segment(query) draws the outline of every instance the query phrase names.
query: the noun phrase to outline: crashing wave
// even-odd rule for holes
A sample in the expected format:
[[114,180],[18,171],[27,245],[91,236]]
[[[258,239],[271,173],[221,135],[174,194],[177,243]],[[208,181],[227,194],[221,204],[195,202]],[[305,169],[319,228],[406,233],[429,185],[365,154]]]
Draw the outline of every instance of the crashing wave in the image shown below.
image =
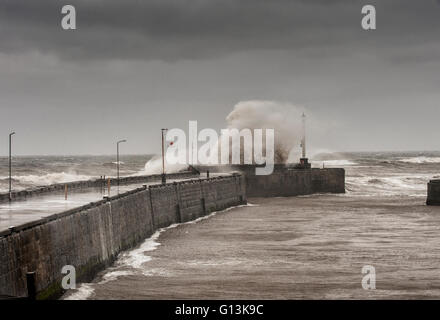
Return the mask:
[[419,164],[434,163],[440,163],[440,157],[432,157],[420,156],[418,157],[414,157],[397,160],[400,162],[409,163]]

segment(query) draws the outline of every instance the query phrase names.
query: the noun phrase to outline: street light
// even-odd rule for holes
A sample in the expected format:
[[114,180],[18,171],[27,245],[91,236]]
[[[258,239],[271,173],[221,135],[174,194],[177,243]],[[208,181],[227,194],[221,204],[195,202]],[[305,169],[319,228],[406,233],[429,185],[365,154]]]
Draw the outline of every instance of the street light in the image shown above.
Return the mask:
[[169,129],[164,128],[162,130],[161,128],[162,138],[162,184],[165,184],[166,182],[165,165],[164,147],[164,132],[168,130]]
[[120,140],[118,141],[117,142],[117,185],[119,189],[119,144],[127,141],[125,140]]
[[12,151],[11,153],[12,145],[11,147],[12,141],[12,136],[16,133],[14,132],[13,132],[9,134],[9,201],[13,200],[12,199]]

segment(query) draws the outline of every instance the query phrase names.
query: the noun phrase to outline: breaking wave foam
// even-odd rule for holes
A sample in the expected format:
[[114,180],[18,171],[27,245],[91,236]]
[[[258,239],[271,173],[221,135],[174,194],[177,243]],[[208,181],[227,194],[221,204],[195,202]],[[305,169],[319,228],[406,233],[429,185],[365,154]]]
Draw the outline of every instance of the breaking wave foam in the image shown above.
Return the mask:
[[321,167],[324,165],[325,166],[333,167],[334,166],[350,166],[357,165],[359,164],[350,160],[344,159],[342,160],[334,160],[316,161],[312,161],[312,164]]
[[[136,175],[146,175],[161,174],[163,169],[162,168],[162,158],[158,156],[156,156],[149,160],[145,165],[144,169],[137,173]],[[177,164],[171,164],[167,162],[165,164],[165,169],[166,173],[176,173],[187,169],[189,165]]]
[[347,193],[356,195],[377,196],[393,196],[397,195],[414,196],[426,196],[426,182],[430,179],[430,175],[407,175],[405,176],[390,176],[386,177],[372,176],[362,176],[352,177],[348,176],[346,179],[346,185]]
[[[96,284],[103,284],[107,282],[116,280],[119,276],[128,276],[134,274],[136,270],[114,270],[120,267],[130,267],[141,271],[144,276],[150,276],[160,274],[166,274],[165,270],[159,272],[152,270],[146,270],[142,268],[144,263],[151,261],[152,257],[147,255],[144,253],[153,251],[162,244],[157,241],[160,235],[165,231],[176,227],[180,225],[193,224],[208,219],[216,214],[226,212],[237,208],[249,206],[257,206],[249,203],[248,204],[231,207],[221,211],[212,212],[212,213],[194,220],[183,223],[176,223],[164,228],[157,230],[151,237],[147,239],[137,248],[124,253],[120,255],[115,264],[115,267],[112,268],[102,276],[102,280]],[[75,292],[65,297],[64,300],[86,300],[91,297],[94,293],[93,283],[82,283]]]
[[91,285],[92,284],[85,283],[83,284],[81,284],[79,288],[73,293],[64,298],[64,300],[85,300],[89,298],[94,292],[94,290]]
[[118,260],[117,264],[120,266],[124,265],[136,269],[142,269],[143,264],[152,260],[151,256],[145,255],[145,253],[153,251],[162,244],[157,241],[161,234],[165,231],[176,227],[180,225],[190,224],[194,224],[199,222],[210,218],[218,213],[226,212],[233,209],[242,207],[247,206],[254,206],[251,204],[246,204],[248,205],[243,205],[231,207],[221,211],[212,212],[211,214],[204,216],[194,220],[182,223],[176,223],[164,228],[158,230],[149,238],[142,243],[138,248],[125,253]]
[[400,162],[409,163],[419,164],[434,163],[440,163],[440,157],[431,157],[421,156],[419,157],[414,157],[397,160]]
[[36,186],[41,185],[46,185],[58,183],[64,183],[83,180],[89,180],[92,178],[91,176],[74,174],[72,173],[60,172],[62,173],[53,173],[42,175],[34,175],[14,176],[13,179],[19,183],[32,185]]

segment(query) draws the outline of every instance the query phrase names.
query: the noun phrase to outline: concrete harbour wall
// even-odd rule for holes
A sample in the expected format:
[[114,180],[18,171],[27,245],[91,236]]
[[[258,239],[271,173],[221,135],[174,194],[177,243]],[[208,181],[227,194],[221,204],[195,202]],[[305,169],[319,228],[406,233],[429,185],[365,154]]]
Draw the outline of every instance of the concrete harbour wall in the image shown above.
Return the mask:
[[[64,192],[65,186],[67,185],[69,192],[74,191],[83,190],[89,188],[107,188],[108,179],[93,179],[91,180],[77,181],[65,183],[52,184],[45,186],[41,186],[19,191],[13,191],[11,195],[12,200],[23,200],[30,197],[51,193]],[[138,184],[161,181],[161,174],[149,175],[138,176],[120,177],[120,185]],[[195,172],[189,171],[176,173],[167,174],[167,179],[184,179],[199,176]],[[9,193],[0,193],[0,203],[9,201]],[[109,178],[111,186],[117,185],[117,178]]]
[[247,193],[249,197],[265,197],[288,196],[292,196],[313,194],[311,174],[311,170],[284,170],[282,171],[274,171],[273,174],[265,176],[249,175],[246,176],[246,182],[249,189]]
[[428,184],[428,190],[427,205],[436,205],[440,206],[440,180],[431,180]]
[[255,165],[234,165],[230,166],[198,166],[197,169],[204,174],[206,171],[215,172],[227,172],[236,171],[241,173],[245,176],[247,197],[266,197],[289,196],[305,195],[317,193],[345,193],[345,170],[341,168],[331,168],[323,169],[313,168],[297,169],[283,165],[275,165],[273,173],[269,175],[255,175]]
[[345,193],[345,169],[330,168],[332,169],[297,169],[275,170],[272,175],[263,176],[257,176],[254,174],[246,176],[247,197],[265,197],[288,196],[307,195],[317,193]]
[[136,245],[159,229],[175,223],[189,221],[205,215],[211,212],[246,203],[246,188],[244,178],[241,174],[204,179],[198,179],[139,188],[128,192],[61,213],[8,230],[0,232],[0,295],[5,295],[18,297],[27,295],[26,272],[36,271],[37,297],[41,299],[57,297],[62,293],[61,282],[62,277],[61,270],[64,265],[73,265],[76,269],[77,281],[87,281],[92,279],[98,271],[112,263],[120,252]]
[[[35,271],[38,298],[42,299],[58,297],[62,292],[61,283],[63,265],[74,265],[79,282],[92,280],[97,272],[110,265],[121,251],[134,247],[159,229],[173,224],[194,220],[211,212],[246,203],[248,197],[267,197],[303,195],[317,193],[345,193],[345,169],[299,169],[278,165],[271,175],[255,176],[255,166],[240,166],[224,168],[214,167],[199,167],[200,172],[222,172],[241,171],[231,175],[205,179],[196,179],[146,186],[77,208],[22,225],[0,232],[0,295],[20,297],[27,295],[26,273]],[[15,200],[51,192],[63,192],[64,183],[13,194]],[[161,175],[121,178],[121,184],[137,184],[160,181]],[[103,181],[100,179],[67,184],[73,190],[102,186]],[[167,179],[176,179],[194,177],[195,172],[187,172],[169,175]],[[435,192],[431,198],[433,202],[438,200],[439,183],[429,188]],[[112,185],[117,182],[113,178]]]
[[311,171],[312,185],[312,189],[314,193],[345,193],[345,170],[341,168],[318,169],[313,168]]

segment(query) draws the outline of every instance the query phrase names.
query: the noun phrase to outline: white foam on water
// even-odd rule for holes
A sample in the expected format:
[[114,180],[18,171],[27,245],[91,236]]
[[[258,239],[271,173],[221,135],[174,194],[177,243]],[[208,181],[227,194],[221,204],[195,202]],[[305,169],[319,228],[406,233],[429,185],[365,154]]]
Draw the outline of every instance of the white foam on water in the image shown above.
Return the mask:
[[260,205],[256,204],[247,203],[246,205],[241,205],[244,206],[253,207],[257,207]]
[[85,175],[80,175],[72,173],[60,172],[62,173],[51,173],[43,175],[34,175],[14,176],[13,178],[17,180],[22,183],[36,185],[46,185],[58,183],[63,183],[84,180],[89,180],[93,177]]
[[127,270],[117,270],[115,271],[111,271],[104,274],[102,278],[104,279],[97,284],[104,284],[108,282],[116,280],[118,277],[125,276],[129,276],[134,274],[134,272]]
[[87,283],[83,283],[71,294],[70,294],[62,299],[65,300],[86,300],[92,296],[94,292],[94,290],[91,285],[92,284]]
[[116,263],[119,266],[129,266],[135,269],[141,269],[142,265],[147,262],[151,261],[151,257],[145,254],[145,252],[149,252],[154,250],[161,244],[157,240],[162,232],[169,229],[177,226],[177,224],[173,224],[168,227],[157,230],[151,237],[146,240],[137,248],[127,252],[123,253],[118,259]]
[[419,164],[436,163],[440,163],[440,157],[432,157],[420,156],[418,157],[414,157],[397,160],[400,162],[409,163]]
[[154,268],[152,269],[150,269],[142,271],[142,275],[147,277],[156,276],[160,276],[164,277],[165,276],[169,276],[170,274],[166,269],[162,269]]
[[[162,166],[162,159],[160,156],[156,156],[152,158],[145,164],[145,165],[144,169],[143,169],[134,175],[146,175],[161,174],[163,169]],[[168,162],[165,157],[165,169],[166,173],[175,173],[180,172],[187,169],[189,165],[183,164],[172,164]]]
[[[83,283],[72,293],[67,295],[63,300],[86,300],[93,295],[95,290],[92,286],[95,283]],[[134,272],[125,270],[118,270],[114,271],[110,271],[104,274],[101,281],[96,284],[104,284],[108,282],[113,281],[122,276],[127,276],[135,274]],[[115,268],[110,268],[113,269]]]
[[182,223],[176,223],[164,228],[157,230],[151,237],[146,240],[137,248],[126,253],[122,254],[116,263],[119,266],[128,266],[135,269],[143,269],[143,264],[147,262],[151,261],[152,257],[147,255],[144,253],[153,251],[162,244],[157,241],[161,234],[166,231],[173,228],[177,227],[180,225],[190,224],[194,224],[207,219],[217,214],[229,211],[233,209],[242,207],[247,206],[254,206],[252,205],[240,205],[238,206],[231,207],[221,211],[213,212],[211,214],[198,218],[194,220]]
[[117,264],[131,267],[135,269],[143,269],[142,267],[144,263],[151,261],[151,256],[145,255],[146,252],[150,252],[156,249],[162,244],[157,241],[161,234],[167,230],[177,227],[180,225],[190,224],[194,224],[207,219],[217,214],[229,211],[233,209],[242,207],[247,206],[254,206],[252,205],[241,205],[237,206],[231,207],[221,211],[213,212],[211,214],[198,218],[194,220],[182,223],[176,223],[164,228],[158,230],[149,238],[142,243],[138,248],[125,253],[118,259]]
[[[144,254],[155,250],[162,244],[157,241],[160,235],[165,231],[180,226],[178,225],[193,224],[209,218],[217,214],[229,211],[233,209],[249,206],[258,206],[253,204],[246,204],[244,205],[240,205],[228,208],[224,210],[213,212],[206,216],[201,217],[197,219],[183,223],[176,223],[164,228],[157,230],[151,237],[147,239],[137,248],[124,253],[120,255],[115,264],[116,266],[112,268],[102,276],[102,280],[96,284],[103,284],[112,281],[117,280],[118,277],[132,275],[136,272],[129,270],[114,270],[119,267],[132,267],[130,268],[141,270],[142,274],[146,276],[161,275],[167,274],[165,270],[150,269],[150,270],[143,269],[143,264],[147,262],[151,261],[152,257]],[[75,292],[62,299],[67,300],[86,300],[94,294],[94,289],[92,286],[96,283],[82,283]]]
[[346,189],[348,194],[352,194],[370,196],[392,196],[396,195],[417,196],[426,196],[426,185],[432,175],[427,174],[425,175],[415,175],[393,176],[360,176],[354,177],[346,176]]
[[214,259],[212,260],[206,259],[208,260],[191,260],[183,262],[177,262],[180,264],[186,266],[200,266],[204,267],[219,266],[230,266],[239,265],[244,263],[244,260],[232,259],[225,260],[225,259],[219,261]]
[[312,165],[319,167],[326,166],[332,167],[335,166],[352,166],[357,165],[359,164],[350,160],[344,159],[340,159],[342,160],[334,160],[316,161],[312,161]]

